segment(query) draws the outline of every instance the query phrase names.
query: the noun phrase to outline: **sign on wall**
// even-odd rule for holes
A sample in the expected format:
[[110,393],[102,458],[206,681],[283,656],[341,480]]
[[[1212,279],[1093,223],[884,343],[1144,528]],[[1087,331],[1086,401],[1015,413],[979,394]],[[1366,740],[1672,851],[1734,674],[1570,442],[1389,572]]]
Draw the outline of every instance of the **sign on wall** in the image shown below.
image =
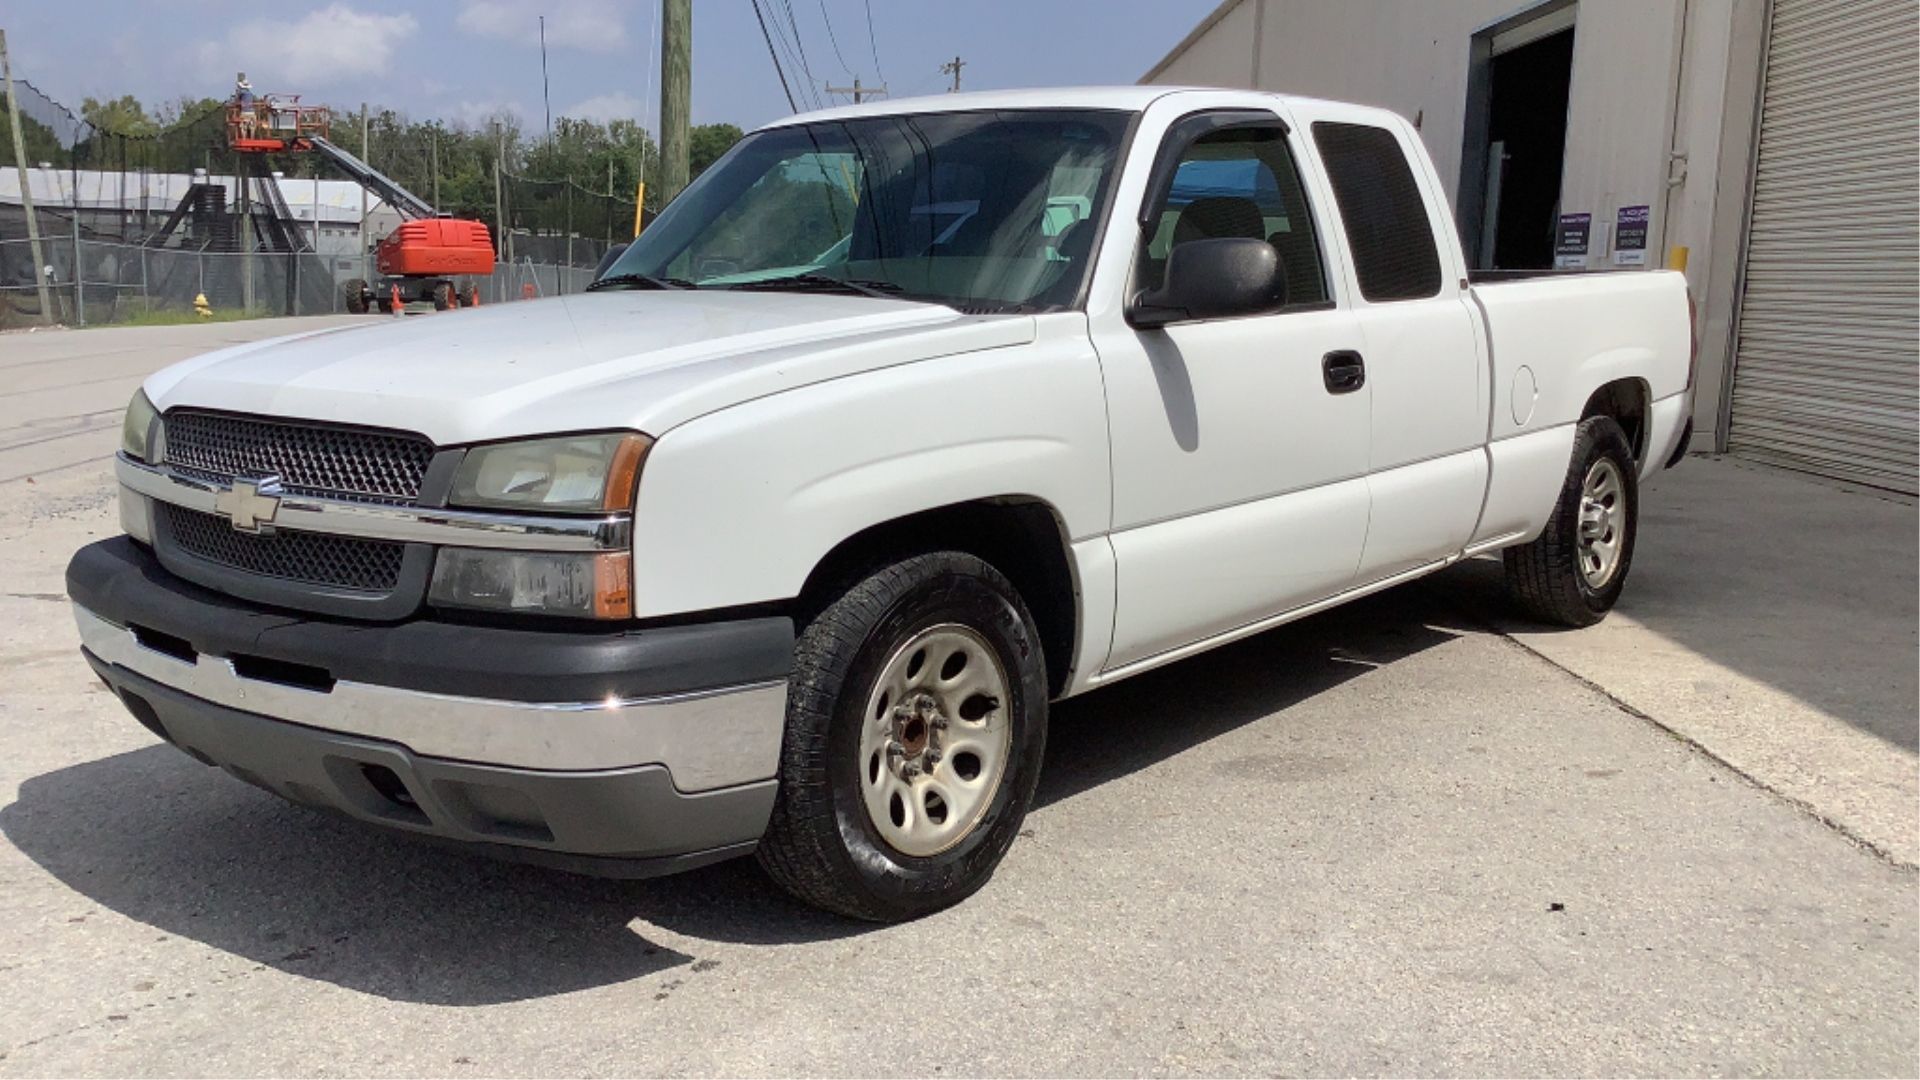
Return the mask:
[[1613,260],[1616,265],[1646,266],[1650,211],[1649,205],[1621,206],[1617,211],[1616,240]]
[[1581,268],[1585,266],[1590,243],[1592,214],[1584,212],[1559,214],[1554,235],[1554,265],[1556,269]]

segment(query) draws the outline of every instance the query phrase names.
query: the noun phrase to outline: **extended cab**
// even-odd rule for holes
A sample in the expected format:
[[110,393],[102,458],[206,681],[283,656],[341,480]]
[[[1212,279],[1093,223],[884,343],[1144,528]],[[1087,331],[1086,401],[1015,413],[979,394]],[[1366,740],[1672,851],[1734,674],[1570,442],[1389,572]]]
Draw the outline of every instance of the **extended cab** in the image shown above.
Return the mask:
[[983,884],[1019,831],[1041,768],[1049,703],[1502,548],[1516,599],[1536,617],[1578,627],[1600,619],[1622,591],[1634,548],[1638,483],[1682,454],[1690,424],[1690,312],[1682,276],[1643,271],[1477,283],[1464,262],[1441,184],[1411,124],[1382,110],[1256,93],[1141,87],[949,96],[797,116],[752,133],[678,197],[585,294],[248,344],[181,363],[150,377],[130,408],[117,469],[124,535],[78,551],[67,576],[86,658],[142,724],[194,757],[288,798],[396,828],[598,873],[655,873],[754,851],[777,881],[808,901],[861,918],[903,919],[955,902]]

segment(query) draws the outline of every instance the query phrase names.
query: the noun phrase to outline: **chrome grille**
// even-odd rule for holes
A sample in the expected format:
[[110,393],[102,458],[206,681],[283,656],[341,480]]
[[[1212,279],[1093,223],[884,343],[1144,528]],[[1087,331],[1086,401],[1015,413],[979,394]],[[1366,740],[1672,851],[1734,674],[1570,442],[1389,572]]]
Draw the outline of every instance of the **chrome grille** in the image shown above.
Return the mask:
[[280,475],[284,489],[293,493],[389,503],[409,503],[418,499],[422,479],[433,454],[433,445],[421,436],[403,432],[324,425],[176,409],[164,421],[165,457],[167,465],[186,474],[223,482],[238,476]]
[[155,503],[166,532],[176,549],[213,563],[249,573],[315,585],[368,592],[388,592],[396,588],[406,547],[402,543],[287,530],[255,534],[237,530],[223,517],[197,512],[170,503]]

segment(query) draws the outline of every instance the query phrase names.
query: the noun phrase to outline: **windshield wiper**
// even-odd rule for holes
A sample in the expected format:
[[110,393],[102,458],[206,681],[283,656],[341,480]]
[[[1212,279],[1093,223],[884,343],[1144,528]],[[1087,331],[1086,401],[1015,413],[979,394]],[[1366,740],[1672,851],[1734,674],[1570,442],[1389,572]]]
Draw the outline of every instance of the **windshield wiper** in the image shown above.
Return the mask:
[[676,278],[660,278],[648,275],[635,273],[622,273],[601,278],[589,284],[585,290],[591,292],[606,288],[622,288],[676,290],[693,287],[692,283]]
[[796,275],[734,284],[726,287],[734,289],[779,290],[783,289],[836,291],[885,299],[896,299],[903,289],[899,284],[885,281],[838,278],[814,273],[804,273]]

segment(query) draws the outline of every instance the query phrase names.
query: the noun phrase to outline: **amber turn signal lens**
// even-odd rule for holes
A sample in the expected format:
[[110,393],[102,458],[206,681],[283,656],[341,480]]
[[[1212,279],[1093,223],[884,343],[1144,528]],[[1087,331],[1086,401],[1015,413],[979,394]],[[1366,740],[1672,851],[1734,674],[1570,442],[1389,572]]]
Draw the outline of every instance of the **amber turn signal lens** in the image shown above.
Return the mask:
[[629,552],[599,554],[594,557],[594,582],[593,615],[599,619],[631,619],[633,610],[632,587],[632,557]]
[[644,435],[632,434],[622,439],[613,454],[604,491],[604,510],[629,510],[633,508],[639,474],[646,455],[653,441]]

